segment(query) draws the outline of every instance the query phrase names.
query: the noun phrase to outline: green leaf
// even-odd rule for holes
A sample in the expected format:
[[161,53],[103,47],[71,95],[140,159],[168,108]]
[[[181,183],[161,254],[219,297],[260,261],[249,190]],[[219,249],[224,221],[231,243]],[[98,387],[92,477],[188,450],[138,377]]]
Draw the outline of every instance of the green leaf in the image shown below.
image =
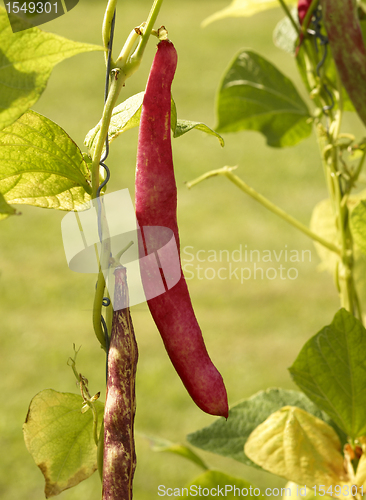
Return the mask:
[[[139,125],[141,113],[141,108],[144,96],[144,92],[140,92],[124,101],[113,109],[112,115],[108,132],[109,144],[122,133]],[[93,155],[100,134],[101,120],[93,129],[88,132],[84,142]]]
[[90,199],[90,173],[80,150],[63,129],[45,117],[33,111],[28,111],[10,126],[0,131],[0,191],[8,203],[27,204],[41,207],[68,210],[82,209],[84,204]]
[[366,331],[361,322],[345,309],[341,309],[335,316],[332,323],[321,330],[305,344],[293,365],[289,370],[295,382],[303,391],[317,406],[328,414],[340,428],[344,430],[349,437],[356,438],[366,433],[366,406],[365,402],[366,388],[366,367],[363,354],[366,350]]
[[186,120],[177,120],[177,125],[174,131],[173,136],[176,138],[181,136],[195,128],[210,135],[217,137],[222,147],[224,146],[224,139],[216,132],[203,123],[199,122],[195,122]]
[[222,147],[224,146],[224,139],[216,132],[203,123],[201,122],[196,122],[185,120],[181,120],[177,118],[177,112],[175,103],[172,98],[171,117],[171,128],[173,132],[173,137],[176,138],[181,136],[195,128],[210,135],[217,137]]
[[219,419],[209,426],[188,435],[187,438],[188,442],[195,446],[204,450],[224,456],[232,458],[246,465],[257,467],[243,452],[244,446],[251,432],[270,415],[274,412],[287,405],[296,406],[305,410],[319,418],[329,421],[329,418],[322,413],[305,395],[297,391],[293,391],[273,388],[265,391],[261,391],[254,395],[250,398],[241,402],[230,409],[228,420]]
[[[141,92],[129,98],[114,108],[108,132],[108,136],[109,144],[122,133],[126,131],[139,126],[142,105],[145,92]],[[224,144],[224,140],[220,135],[203,123],[177,119],[177,111],[173,98],[171,104],[171,127],[174,138],[180,137],[194,128],[218,138],[222,147]],[[93,129],[88,132],[84,142],[93,155],[100,134],[101,120]]]
[[188,493],[184,492],[183,497],[191,496],[190,497],[199,495],[200,490],[203,497],[210,499],[216,499],[225,496],[225,498],[234,500],[238,498],[238,488],[240,491],[239,495],[247,497],[258,496],[254,494],[254,488],[250,483],[240,478],[231,476],[219,471],[209,470],[196,478],[196,479],[187,485]]
[[231,4],[227,7],[217,12],[205,19],[202,23],[202,27],[205,27],[209,24],[213,22],[224,18],[231,17],[248,17],[265,10],[279,6],[278,0],[233,0]]
[[292,82],[267,60],[254,52],[242,50],[234,59],[225,75],[220,87],[217,98],[218,132],[223,133],[236,132],[242,130],[255,130],[260,132],[266,137],[268,145],[275,147],[293,146],[310,135],[312,129],[309,111]]
[[8,205],[3,196],[1,192],[0,193],[0,220],[7,218],[10,214],[11,215],[15,214],[15,209],[9,205]]
[[184,445],[178,443],[174,443],[170,441],[161,438],[143,435],[143,437],[149,440],[150,444],[152,450],[156,452],[166,452],[176,454],[191,461],[203,469],[208,471],[208,466],[204,462],[192,449]]
[[354,241],[363,252],[366,253],[366,200],[361,200],[357,206],[353,210],[351,214],[350,223],[350,227],[353,238]]
[[344,468],[344,459],[341,453],[341,444],[338,437],[333,428],[323,421],[296,407],[287,406],[271,415],[250,434],[245,446],[245,453],[256,463],[266,470],[294,482],[312,487],[316,485],[323,485],[327,488],[348,481]]
[[[97,449],[93,436],[93,416],[91,411],[82,414],[81,409],[84,401],[80,395],[56,392],[50,388],[39,393],[32,399],[23,429],[25,443],[37,466],[41,469],[46,481],[45,490],[46,499],[56,495],[88,478],[97,468]],[[97,410],[99,427],[103,419],[104,405],[96,400],[95,405]]]
[[0,7],[0,70],[1,74],[0,87],[0,130],[12,123],[36,102],[44,90],[53,68],[58,63],[65,59],[80,53],[105,49],[98,46],[74,42],[54,34],[44,32],[36,27],[13,33],[6,11],[3,7]]

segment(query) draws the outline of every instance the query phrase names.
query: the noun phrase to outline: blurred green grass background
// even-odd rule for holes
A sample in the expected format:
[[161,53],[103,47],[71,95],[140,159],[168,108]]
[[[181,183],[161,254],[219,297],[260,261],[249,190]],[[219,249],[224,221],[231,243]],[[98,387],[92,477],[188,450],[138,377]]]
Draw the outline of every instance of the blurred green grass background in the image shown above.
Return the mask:
[[[339,305],[331,277],[317,272],[318,259],[311,241],[247,197],[226,179],[214,178],[188,191],[184,183],[209,170],[228,165],[238,165],[238,174],[250,185],[305,223],[309,222],[313,206],[327,195],[314,135],[295,148],[276,150],[267,147],[262,136],[249,132],[225,136],[226,146],[222,149],[215,138],[195,131],[173,141],[178,193],[181,244],[195,254],[199,250],[254,250],[311,250],[311,260],[296,264],[298,279],[249,279],[242,284],[235,279],[190,279],[189,285],[194,306],[209,352],[225,380],[231,405],[266,387],[295,388],[287,371],[305,341],[331,320]],[[96,276],[72,273],[67,267],[61,237],[60,222],[65,213],[20,206],[22,216],[10,218],[0,224],[0,325],[1,331],[0,496],[8,500],[43,499],[43,478],[26,449],[22,438],[22,427],[31,397],[45,388],[77,393],[73,373],[66,363],[74,344],[83,346],[78,357],[78,370],[87,376],[92,394],[104,388],[104,356],[95,339],[91,324],[91,309]],[[244,47],[257,51],[273,62],[303,90],[293,59],[273,46],[272,29],[283,16],[279,8],[247,19],[227,19],[200,29],[200,21],[228,4],[223,0],[165,0],[157,22],[166,26],[178,52],[179,60],[173,91],[179,117],[215,125],[214,100],[221,77],[237,51]],[[140,354],[137,379],[137,404],[136,427],[138,432],[184,443],[186,434],[211,423],[215,418],[202,413],[191,401],[171,366],[146,304],[131,308]],[[56,67],[44,94],[34,108],[63,127],[81,148],[86,134],[99,120],[103,106],[104,62],[102,53],[89,53],[66,61]],[[147,441],[137,436],[138,465],[135,480],[135,499],[142,500],[157,498],[157,486],[182,487],[200,473],[197,467],[178,457],[151,452]],[[74,40],[100,44],[101,25],[106,1],[82,0],[70,13],[41,27]],[[137,130],[132,130],[114,142],[108,161],[112,174],[109,191],[127,188],[133,193]],[[119,2],[114,53],[118,52],[130,30],[147,18],[151,2],[147,0]],[[283,485],[282,479],[243,466],[231,460],[198,451],[208,463],[233,475],[238,475],[261,487]],[[150,41],[140,71],[126,84],[121,100],[143,90],[155,50],[155,40]],[[100,499],[100,479],[95,473],[90,479],[59,496],[65,500]],[[228,263],[200,263],[203,269],[227,267]],[[346,124],[358,126],[357,120],[347,116]],[[282,259],[280,263],[288,268],[295,266]],[[251,267],[253,263],[238,263],[239,267]]]

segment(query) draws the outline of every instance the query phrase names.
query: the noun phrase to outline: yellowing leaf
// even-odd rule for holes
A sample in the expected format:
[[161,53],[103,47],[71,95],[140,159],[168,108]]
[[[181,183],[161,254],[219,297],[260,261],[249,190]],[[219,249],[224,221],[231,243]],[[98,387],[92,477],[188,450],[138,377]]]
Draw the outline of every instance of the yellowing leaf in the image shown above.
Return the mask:
[[[332,497],[321,493],[316,495],[314,489],[310,487],[306,486],[302,486],[290,481],[285,486],[285,490],[283,496],[283,500],[315,500],[322,496],[322,500],[330,500]],[[319,493],[319,490],[316,491]]]
[[227,17],[248,17],[265,10],[276,7],[279,7],[279,3],[278,0],[233,0],[231,4],[227,7],[215,13],[207,18],[202,22],[202,26],[204,27],[213,22]]
[[[76,485],[90,476],[97,468],[97,449],[93,436],[93,416],[91,411],[84,414],[80,411],[84,402],[80,395],[59,392],[49,389],[40,392],[32,399],[23,429],[25,443],[37,466],[41,469],[46,481],[45,490],[46,498],[57,495],[63,491]],[[104,405],[96,400],[95,405],[99,418],[99,430],[103,417]]]
[[363,453],[360,458],[357,468],[355,480],[356,484],[360,487],[362,486],[365,492],[366,484],[366,457],[364,453]]
[[85,204],[90,200],[90,174],[87,163],[78,147],[61,127],[45,117],[33,111],[29,110],[10,126],[0,131],[0,191],[7,203],[26,204],[46,208],[52,208],[62,210],[79,210],[85,208]]
[[333,429],[323,421],[296,407],[286,406],[271,415],[251,433],[244,449],[247,456],[264,469],[272,473],[283,477],[298,484],[305,484],[309,487],[317,485],[324,485],[326,489],[335,485],[340,485],[348,481],[348,477],[344,469],[339,438]]
[[[291,481],[285,485],[284,492],[282,496],[283,500],[313,500],[317,497],[313,488],[306,486],[299,485]],[[331,497],[325,495],[322,496],[323,500],[329,500]]]

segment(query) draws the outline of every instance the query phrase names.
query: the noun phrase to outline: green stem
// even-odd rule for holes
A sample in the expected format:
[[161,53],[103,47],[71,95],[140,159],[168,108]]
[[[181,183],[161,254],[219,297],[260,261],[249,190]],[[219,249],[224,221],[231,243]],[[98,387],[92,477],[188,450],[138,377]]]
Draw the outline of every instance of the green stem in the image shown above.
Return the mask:
[[144,28],[141,40],[138,46],[135,51],[132,55],[130,59],[130,63],[132,66],[139,65],[141,60],[147,43],[154,26],[162,4],[164,0],[154,0],[154,3],[151,9],[146,23],[146,27]]
[[307,29],[310,22],[311,16],[312,16],[316,6],[317,6],[318,2],[318,0],[312,0],[312,1],[307,11],[304,19],[302,24],[301,31],[305,34]]
[[106,285],[104,276],[102,271],[100,269],[98,277],[97,285],[94,298],[93,309],[93,325],[95,333],[103,349],[106,350],[106,345],[104,333],[101,324],[101,315],[103,298],[104,294],[105,286]]
[[130,241],[123,249],[118,252],[115,258],[115,259],[117,262],[117,266],[120,266],[120,262],[119,261],[121,257],[134,243],[133,241]]
[[358,165],[354,174],[352,177],[353,183],[354,183],[357,181],[360,174],[362,170],[364,162],[366,155],[366,149],[364,150]]
[[121,51],[121,52],[114,65],[115,68],[119,68],[123,70],[125,67],[129,57],[134,45],[139,37],[139,33],[138,29],[133,29],[130,33]]
[[97,455],[97,460],[98,470],[101,481],[103,481],[103,470],[104,440],[104,421],[103,419],[101,426],[98,442]]
[[120,92],[126,81],[126,76],[121,70],[115,70],[112,74],[112,81],[107,100],[105,104],[101,121],[101,125],[100,132],[93,156],[91,169],[92,173],[92,197],[94,200],[97,196],[97,192],[99,185],[99,164],[103,151],[107,135],[112,113]]
[[296,31],[299,36],[300,33],[300,29],[298,25],[294,19],[287,5],[284,0],[279,0],[280,4],[290,21]]
[[256,191],[231,172],[235,167],[226,167],[224,168],[208,172],[193,181],[187,183],[187,187],[190,188],[202,181],[210,177],[218,175],[224,175],[240,189],[274,213],[299,230],[312,239],[316,241],[336,254],[340,255],[340,248],[332,243],[324,239],[320,236],[313,232],[306,226],[277,206]]
[[[104,47],[107,51],[105,55],[106,63],[108,58],[108,52],[110,36],[113,17],[116,9],[117,0],[109,0],[105,13],[102,28],[102,38]],[[112,67],[114,66],[112,62]]]
[[341,306],[343,307],[362,320],[362,313],[360,303],[355,285],[353,273],[354,255],[353,241],[349,226],[349,212],[347,201],[355,181],[347,182],[343,182],[342,173],[339,168],[338,155],[339,157],[339,142],[341,125],[343,114],[342,84],[337,73],[337,99],[338,109],[330,125],[328,134],[321,133],[318,127],[318,138],[330,197],[336,222],[336,229],[341,252],[336,274],[337,286],[340,296]]
[[92,403],[90,403],[90,407],[92,411],[93,415],[93,432],[94,440],[97,447],[98,445],[99,438],[98,435],[98,414],[94,404]]

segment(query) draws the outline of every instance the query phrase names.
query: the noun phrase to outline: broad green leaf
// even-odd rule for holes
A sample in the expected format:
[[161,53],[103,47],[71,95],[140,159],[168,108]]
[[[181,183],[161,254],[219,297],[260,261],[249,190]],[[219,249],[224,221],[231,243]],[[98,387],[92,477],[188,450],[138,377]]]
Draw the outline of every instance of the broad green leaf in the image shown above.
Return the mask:
[[[253,497],[258,495],[259,487],[254,495],[254,487],[248,482],[240,478],[231,476],[222,472],[213,470],[209,470],[196,478],[195,480],[188,484],[186,488],[189,491],[184,491],[183,497],[202,496],[209,499],[215,499],[224,497],[230,500],[237,499],[239,495],[245,497]],[[177,493],[180,491],[177,488]],[[198,494],[201,490],[201,495]]]
[[[23,429],[25,443],[37,466],[41,469],[46,481],[45,490],[46,498],[57,495],[63,491],[76,485],[90,476],[97,468],[97,449],[93,436],[93,416],[91,411],[82,414],[83,399],[80,395],[56,392],[50,388],[39,393],[32,399]],[[98,430],[103,419],[104,405],[96,400],[95,404],[98,415]]]
[[33,111],[27,111],[14,123],[0,132],[0,191],[8,203],[27,204],[47,208],[54,208],[62,210],[69,210],[82,209],[84,204],[90,199],[90,173],[81,151],[61,127],[45,117]]
[[[139,124],[141,113],[141,108],[144,96],[144,92],[141,92],[129,98],[114,108],[112,114],[108,132],[108,139],[110,143],[117,137],[124,132],[138,126]],[[100,122],[91,130],[90,130],[85,138],[84,144],[89,148],[91,154],[93,154],[100,134],[101,122]]]
[[256,53],[243,50],[234,59],[225,75],[218,92],[217,103],[218,126],[216,128],[219,133],[228,133],[243,130],[255,130],[260,132],[266,137],[268,145],[275,147],[293,146],[310,135],[312,129],[310,115],[307,107],[292,82],[268,61]]
[[327,488],[347,482],[348,478],[344,470],[343,459],[341,452],[341,444],[338,437],[333,428],[323,421],[296,407],[287,406],[271,415],[251,433],[245,445],[245,453],[256,463],[266,470],[298,484],[304,484],[308,486],[323,485]]
[[202,22],[202,26],[205,27],[209,24],[213,22],[224,18],[231,17],[248,17],[253,15],[259,12],[272,8],[279,7],[279,3],[278,0],[233,0],[231,4],[227,7],[215,13],[207,18]]
[[[142,105],[145,92],[141,92],[129,98],[119,105],[114,108],[108,132],[108,136],[109,144],[122,133],[126,131],[139,126]],[[210,135],[216,136],[223,147],[224,141],[220,135],[203,123],[177,119],[177,111],[173,98],[171,104],[171,128],[173,133],[173,137],[177,138],[195,128]],[[93,129],[88,132],[84,142],[92,154],[93,154],[100,135],[101,121]]]
[[[11,28],[6,11],[2,6],[0,9],[0,130],[12,123],[33,105],[38,99],[44,90],[54,66],[63,60],[83,52],[87,52],[99,50],[105,50],[101,47],[72,41],[54,34],[44,32],[35,27],[14,33]],[[25,22],[19,19],[20,23]]]
[[10,214],[11,215],[15,214],[15,209],[8,204],[7,203],[4,198],[1,192],[0,193],[0,220],[7,218]]
[[293,365],[289,370],[295,382],[301,389],[317,406],[328,414],[340,428],[344,430],[349,437],[356,438],[366,433],[366,367],[364,357],[366,349],[366,331],[361,322],[344,309],[340,309],[335,316],[332,323],[321,330],[305,344]]
[[350,223],[351,232],[353,237],[354,241],[363,252],[366,253],[366,201],[361,200],[357,206],[353,210],[351,214]]
[[195,446],[204,450],[228,457],[232,458],[246,465],[257,467],[243,452],[244,445],[252,431],[270,415],[284,406],[289,405],[301,408],[318,417],[329,421],[329,417],[325,416],[302,392],[272,388],[265,391],[261,391],[249,398],[230,408],[228,420],[219,419],[209,426],[188,435],[187,438],[188,442]]
[[149,440],[150,444],[152,450],[156,452],[167,452],[171,453],[176,454],[191,461],[203,469],[207,471],[208,467],[204,462],[192,449],[184,445],[178,443],[174,443],[168,440],[163,439],[155,437],[149,436],[144,435],[144,437]]

